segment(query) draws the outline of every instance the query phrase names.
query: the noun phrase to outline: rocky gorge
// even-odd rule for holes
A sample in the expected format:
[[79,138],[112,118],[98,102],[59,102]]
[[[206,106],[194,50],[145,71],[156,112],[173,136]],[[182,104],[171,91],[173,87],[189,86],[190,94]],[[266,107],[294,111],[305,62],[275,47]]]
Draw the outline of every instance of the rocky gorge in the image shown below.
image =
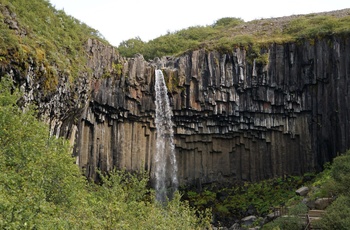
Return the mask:
[[[25,61],[26,65],[10,58],[0,69],[0,76],[11,75],[24,93],[22,104],[36,103],[40,117],[50,124],[51,135],[62,136],[70,140],[77,163],[84,171],[85,175],[93,180],[97,180],[97,170],[108,171],[114,168],[130,170],[145,169],[154,175],[154,157],[156,143],[155,114],[155,69],[161,69],[166,78],[173,115],[176,155],[178,164],[179,182],[183,185],[197,183],[255,181],[287,175],[300,175],[306,172],[321,170],[324,163],[330,161],[336,156],[350,147],[348,97],[350,66],[350,40],[348,36],[331,35],[313,39],[304,39],[287,43],[272,43],[260,48],[259,53],[265,60],[257,59],[249,47],[235,46],[229,52],[201,49],[186,52],[176,57],[168,56],[146,61],[141,54],[130,58],[121,57],[114,47],[91,38],[84,45],[88,69],[80,72],[78,77],[72,80],[65,70],[57,68],[58,79],[54,89],[45,90],[45,82],[37,77],[38,73],[48,73],[47,67],[38,65],[29,59]],[[25,36],[21,28],[17,27],[16,18],[9,15],[7,22],[10,28]]]
[[249,51],[239,47],[233,48],[232,53],[221,53],[214,51],[196,50],[178,57],[165,57],[148,62],[140,55],[127,59],[120,57],[113,48],[89,39],[85,49],[90,56],[88,64],[93,72],[90,78],[83,76],[79,77],[73,89],[67,87],[68,83],[61,79],[57,91],[46,101],[39,101],[40,96],[30,96],[38,93],[29,72],[21,87],[27,90],[26,100],[38,100],[39,110],[48,117],[53,135],[64,136],[71,139],[78,165],[85,170],[86,176],[96,179],[96,169],[107,171],[115,167],[131,170],[146,169],[152,173],[153,165],[152,157],[155,151],[154,102],[154,73],[157,68],[162,69],[166,77],[173,113],[175,140],[180,182],[184,184],[198,182],[254,181],[291,174],[298,174],[321,169],[322,165],[349,147],[348,88],[350,42],[348,38],[333,36],[312,42],[307,41],[297,44],[273,44],[260,51],[268,56],[268,63],[259,63],[249,59]]

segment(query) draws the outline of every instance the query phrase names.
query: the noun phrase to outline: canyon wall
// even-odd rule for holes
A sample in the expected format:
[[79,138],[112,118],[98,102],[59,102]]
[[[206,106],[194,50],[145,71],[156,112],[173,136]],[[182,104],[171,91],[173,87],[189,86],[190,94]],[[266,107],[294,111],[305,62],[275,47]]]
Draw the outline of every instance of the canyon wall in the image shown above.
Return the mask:
[[[87,176],[94,177],[96,169],[109,170],[115,167],[135,170],[143,168],[152,172],[156,132],[154,125],[154,70],[158,68],[162,69],[167,82],[173,113],[175,140],[180,182],[184,184],[197,182],[206,183],[215,181],[230,182],[246,180],[254,181],[291,174],[298,174],[321,169],[322,165],[349,147],[349,116],[348,95],[350,67],[350,42],[348,38],[330,37],[325,39],[288,44],[272,44],[261,50],[261,54],[269,56],[266,63],[259,63],[248,55],[250,51],[239,47],[234,48],[230,53],[221,53],[214,51],[197,50],[178,57],[165,57],[147,63],[141,55],[119,61],[123,64],[123,72],[118,76],[112,76],[104,79],[96,78],[91,84],[91,97],[79,121],[75,152],[80,166],[84,168]],[[103,59],[99,52],[95,52],[98,60]]]
[[[324,38],[284,44],[272,44],[262,49],[260,55],[266,56],[266,62],[253,58],[250,50],[242,47],[233,47],[231,52],[221,53],[214,51],[199,50],[188,52],[178,57],[165,57],[147,62],[140,54],[128,60],[122,57],[111,47],[92,40],[87,41],[86,47],[91,73],[82,74],[71,86],[66,78],[60,79],[57,91],[48,97],[38,97],[38,89],[29,77],[18,80],[27,93],[24,101],[36,100],[41,113],[46,115],[53,135],[62,136],[70,139],[79,165],[89,178],[97,179],[96,170],[108,171],[115,167],[130,170],[147,169],[153,176],[156,133],[154,122],[155,111],[155,96],[154,87],[155,69],[162,69],[166,79],[173,113],[176,151],[180,184],[219,182],[256,181],[274,177],[320,170],[323,164],[350,147],[349,101],[348,92],[350,81],[350,39],[338,35]],[[5,70],[10,74],[15,75],[9,70]]]

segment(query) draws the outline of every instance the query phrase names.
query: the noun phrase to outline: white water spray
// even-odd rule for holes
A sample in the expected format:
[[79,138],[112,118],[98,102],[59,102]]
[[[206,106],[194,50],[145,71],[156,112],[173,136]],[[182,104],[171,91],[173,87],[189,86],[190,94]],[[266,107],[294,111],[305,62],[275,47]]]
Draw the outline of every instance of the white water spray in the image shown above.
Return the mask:
[[156,108],[156,114],[155,121],[157,132],[156,146],[155,163],[155,181],[156,197],[157,201],[161,202],[165,202],[167,197],[170,198],[172,197],[173,193],[178,187],[177,171],[177,166],[175,152],[174,138],[173,123],[171,119],[172,115],[172,111],[170,107],[169,100],[167,93],[167,88],[165,83],[163,74],[161,70],[155,70],[155,88],[156,98],[155,102]]

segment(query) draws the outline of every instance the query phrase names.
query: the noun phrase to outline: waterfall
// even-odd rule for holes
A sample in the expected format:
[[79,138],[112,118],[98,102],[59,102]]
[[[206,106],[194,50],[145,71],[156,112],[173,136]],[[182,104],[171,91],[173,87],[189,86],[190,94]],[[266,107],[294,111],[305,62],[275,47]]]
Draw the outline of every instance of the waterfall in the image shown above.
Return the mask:
[[156,143],[155,166],[155,180],[156,200],[160,202],[165,202],[167,198],[171,198],[178,185],[177,172],[177,166],[175,152],[174,138],[173,123],[171,119],[172,115],[172,111],[170,107],[169,100],[167,93],[167,88],[165,83],[163,74],[161,70],[155,70],[155,86],[156,100],[155,98],[156,112],[155,122],[157,133]]

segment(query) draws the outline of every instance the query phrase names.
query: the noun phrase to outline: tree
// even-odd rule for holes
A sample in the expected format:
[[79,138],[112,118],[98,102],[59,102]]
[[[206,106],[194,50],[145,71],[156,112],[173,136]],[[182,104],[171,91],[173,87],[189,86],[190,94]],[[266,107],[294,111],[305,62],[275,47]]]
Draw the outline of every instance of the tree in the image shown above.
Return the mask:
[[127,57],[131,57],[138,53],[140,53],[142,54],[144,50],[144,46],[145,44],[141,39],[140,37],[135,37],[121,42],[118,47],[119,53],[123,56]]
[[0,225],[2,229],[13,228],[18,228],[25,229],[46,227],[48,223],[58,226],[62,224],[66,225],[67,219],[61,219],[66,215],[64,210],[68,210],[82,201],[82,195],[80,194],[84,189],[84,181],[77,166],[73,163],[73,159],[70,154],[69,146],[66,140],[49,137],[48,127],[36,119],[34,108],[27,108],[24,113],[16,104],[21,94],[12,85],[10,78],[3,77],[0,86],[0,143],[1,147],[0,152]]

